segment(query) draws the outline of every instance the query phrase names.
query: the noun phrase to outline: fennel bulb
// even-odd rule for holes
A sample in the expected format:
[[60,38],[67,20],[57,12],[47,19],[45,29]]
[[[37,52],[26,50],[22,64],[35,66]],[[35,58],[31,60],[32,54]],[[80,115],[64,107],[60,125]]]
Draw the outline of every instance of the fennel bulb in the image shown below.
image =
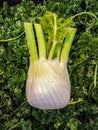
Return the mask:
[[[70,49],[77,29],[76,28],[66,27],[66,25],[64,29],[66,37],[65,39],[64,35],[62,35],[63,39],[61,39],[57,40],[58,33],[57,18],[57,17],[54,13],[53,16],[53,35],[51,35],[50,39],[52,39],[52,45],[51,43],[49,47],[47,44],[44,37],[42,25],[40,24],[24,23],[25,31],[27,40],[27,44],[29,49],[30,57],[30,64],[28,72],[28,76],[26,84],[26,94],[27,100],[31,106],[41,109],[58,109],[62,108],[67,105],[70,99],[71,91],[70,81],[67,68],[67,62]],[[59,40],[65,41],[64,42],[62,47],[60,46],[56,53],[55,53],[56,47],[57,45]],[[50,49],[48,52],[47,45]],[[47,42],[50,43],[50,41]],[[54,54],[56,55],[55,57]]]
[[28,73],[28,77],[26,85],[26,96],[29,103],[33,106],[37,108],[44,109],[57,109],[62,108],[67,105],[70,99],[70,95],[71,91],[70,82],[67,70],[67,67],[63,66],[59,63],[58,59],[54,59],[56,60],[39,60],[33,63],[30,60],[30,64]]

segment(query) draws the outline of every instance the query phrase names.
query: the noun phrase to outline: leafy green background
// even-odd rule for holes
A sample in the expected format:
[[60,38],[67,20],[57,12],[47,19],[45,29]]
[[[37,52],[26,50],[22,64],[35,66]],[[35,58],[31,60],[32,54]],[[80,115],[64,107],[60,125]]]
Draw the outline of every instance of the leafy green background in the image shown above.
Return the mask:
[[[75,101],[79,98],[83,98],[83,102],[71,105],[59,110],[39,110],[30,106],[27,102],[25,94],[25,85],[27,77],[27,73],[29,64],[29,56],[28,49],[26,43],[25,35],[16,40],[2,43],[0,41],[0,130],[98,130],[98,74],[95,70],[98,63],[98,25],[91,24],[93,21],[88,17],[81,16],[76,19],[75,20],[78,26],[78,30],[74,41],[71,50],[68,63],[68,67],[71,81],[72,88],[72,92],[71,96]],[[15,6],[11,7],[5,2],[1,8],[0,6],[0,39],[6,39],[17,36],[24,30],[23,24],[27,21],[29,22],[34,21],[37,17],[42,16],[45,11],[50,11],[54,12],[60,16],[67,18],[80,12],[85,11],[89,11],[93,13],[98,17],[98,1],[96,0],[53,0],[45,0],[43,4],[34,5],[33,1],[27,0],[22,0],[22,2]],[[97,75],[95,77],[95,71]]]

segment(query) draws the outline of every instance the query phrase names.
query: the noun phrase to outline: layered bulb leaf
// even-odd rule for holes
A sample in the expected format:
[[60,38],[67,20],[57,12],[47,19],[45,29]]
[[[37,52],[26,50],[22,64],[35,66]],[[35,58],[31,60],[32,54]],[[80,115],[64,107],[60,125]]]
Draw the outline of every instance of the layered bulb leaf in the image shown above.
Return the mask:
[[[28,72],[28,76],[26,84],[26,98],[30,105],[36,108],[43,109],[58,109],[62,108],[67,105],[70,99],[71,93],[71,89],[69,77],[67,67],[67,62],[69,54],[70,49],[77,29],[76,28],[72,28],[66,24],[66,20],[63,24],[64,24],[62,27],[62,20],[60,20],[61,24],[59,23],[57,26],[58,21],[57,20],[57,15],[52,13],[47,14],[49,15],[45,15],[45,17],[41,20],[42,24],[40,24],[24,23],[25,30],[27,42],[28,47],[30,55],[30,64]],[[52,22],[53,22],[50,31],[48,28],[47,21],[48,19],[50,24],[50,18]],[[61,31],[63,27],[63,31],[61,33]],[[65,37],[64,34],[63,34],[65,31]],[[61,41],[64,43],[60,43]],[[59,43],[60,45],[58,48]],[[47,16],[51,15],[50,16],[50,17]],[[44,27],[42,26],[45,25]]]
[[34,63],[33,64],[31,60],[30,63],[28,74],[28,77],[26,85],[26,95],[27,99],[31,106],[33,106],[37,108],[44,109],[57,109],[62,108],[67,105],[70,99],[70,95],[71,91],[70,82],[67,70],[67,68],[61,65],[57,59],[55,60],[39,60]]

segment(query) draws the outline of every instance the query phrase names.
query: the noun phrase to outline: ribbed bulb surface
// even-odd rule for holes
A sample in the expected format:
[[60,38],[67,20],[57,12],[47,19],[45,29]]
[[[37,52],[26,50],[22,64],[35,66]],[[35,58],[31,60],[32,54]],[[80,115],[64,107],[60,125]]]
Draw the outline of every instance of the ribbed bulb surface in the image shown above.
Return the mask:
[[68,103],[70,99],[70,94],[71,90],[69,77],[68,74],[67,68],[60,64],[58,60],[39,60],[34,63],[33,64],[31,60],[28,72],[28,76],[26,84],[26,96],[28,101],[31,106],[41,109],[59,109],[65,107]]

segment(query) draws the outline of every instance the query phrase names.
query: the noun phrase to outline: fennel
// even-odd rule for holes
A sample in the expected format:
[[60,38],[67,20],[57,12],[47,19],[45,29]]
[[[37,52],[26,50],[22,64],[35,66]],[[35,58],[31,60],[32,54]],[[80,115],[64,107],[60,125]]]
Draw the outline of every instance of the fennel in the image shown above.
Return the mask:
[[[53,30],[53,39],[51,45],[50,51],[48,52],[46,57],[46,47],[47,45],[43,34],[43,30],[41,24],[36,24],[32,25],[32,23],[24,23],[25,31],[27,40],[27,44],[29,49],[30,57],[30,64],[28,73],[28,77],[26,85],[26,95],[28,102],[33,106],[42,109],[57,109],[62,108],[67,105],[70,99],[71,89],[70,85],[70,81],[67,68],[67,62],[69,53],[75,34],[77,30],[76,28],[68,27],[66,29],[67,32],[64,33],[68,36],[65,37],[67,38],[63,37],[64,43],[62,49],[61,47],[61,51],[57,57],[54,57],[56,45],[57,45],[57,36],[56,36],[58,32],[57,22],[57,18],[56,14],[53,14],[54,25]],[[37,39],[37,40],[34,39],[34,35]],[[35,34],[34,32],[35,30]]]

